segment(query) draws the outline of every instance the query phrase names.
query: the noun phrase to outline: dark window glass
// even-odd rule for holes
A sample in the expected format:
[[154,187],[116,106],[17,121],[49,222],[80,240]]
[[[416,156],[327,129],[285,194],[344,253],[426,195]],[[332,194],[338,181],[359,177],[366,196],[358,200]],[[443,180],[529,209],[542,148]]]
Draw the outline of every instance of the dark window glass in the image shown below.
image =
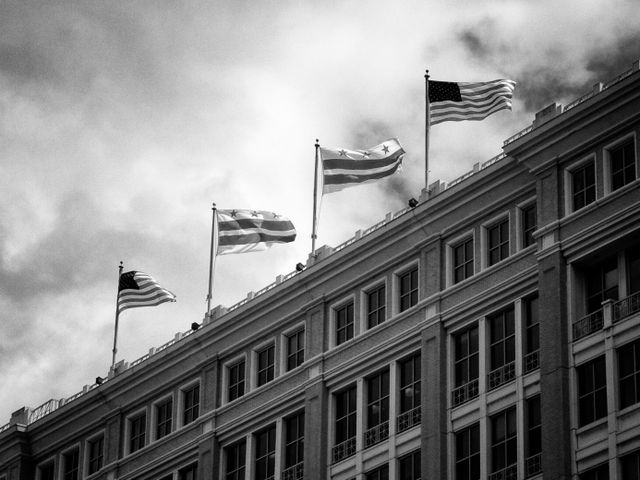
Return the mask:
[[101,436],[88,441],[88,471],[89,475],[93,474],[102,468],[103,464],[104,438],[105,437]]
[[131,454],[136,451],[145,446],[146,420],[146,414],[142,414],[137,416],[130,419],[130,425],[129,450]]
[[367,428],[372,428],[389,420],[389,371],[387,370],[367,379]]
[[304,425],[305,417],[303,412],[294,416],[285,419],[285,468],[291,467],[304,461]]
[[621,457],[621,471],[623,480],[630,479],[640,479],[640,451],[636,451]]
[[508,218],[492,226],[487,229],[488,247],[488,262],[489,266],[493,265],[509,256],[509,223]]
[[245,385],[245,361],[243,360],[228,367],[229,380],[228,385],[228,400],[231,401],[236,399],[244,395]]
[[40,480],[54,480],[55,474],[55,472],[54,463],[52,462],[46,464],[39,467],[39,469],[40,477],[39,475]]
[[268,480],[274,478],[275,468],[275,425],[255,435],[256,446],[255,457],[255,480]]
[[420,353],[400,363],[400,413],[404,413],[421,405],[421,374]]
[[453,276],[454,284],[471,277],[474,273],[474,251],[473,238],[469,238],[454,246],[453,249]]
[[63,454],[63,480],[78,480],[79,476],[79,452],[77,448],[71,451]]
[[265,384],[274,379],[275,369],[275,350],[274,345],[271,345],[257,352],[258,367],[257,376],[257,385],[260,386]]
[[304,362],[305,346],[305,331],[303,329],[287,336],[287,370],[291,370],[302,364]]
[[513,465],[517,464],[517,439],[516,416],[516,407],[512,407],[491,417],[491,457],[492,461],[491,468],[491,472],[497,472],[505,469]]
[[454,339],[455,347],[455,382],[456,388],[478,378],[479,371],[478,344],[478,328],[476,326],[456,335]]
[[199,415],[199,402],[200,392],[199,383],[183,391],[184,412],[183,413],[183,425],[187,425],[197,419]]
[[629,141],[610,150],[610,161],[612,190],[614,191],[635,180],[636,176],[635,159],[635,155],[633,141]]
[[246,450],[246,445],[245,440],[230,446],[225,449],[226,457],[225,480],[245,480],[245,474]]
[[455,476],[456,480],[478,480],[480,477],[480,454],[479,425],[475,424],[460,431],[455,434],[455,458],[456,462],[455,469]]
[[197,463],[195,464],[190,465],[180,470],[179,469],[178,479],[181,480],[196,480],[197,476]]
[[356,415],[357,411],[356,398],[356,386],[335,394],[336,408],[335,434],[336,433],[335,443],[338,444],[356,436]]
[[640,339],[618,348],[618,374],[620,405],[620,409],[622,409],[640,402]]
[[526,338],[525,345],[525,355],[539,350],[539,323],[538,300],[537,296],[525,300],[525,334]]
[[537,221],[536,214],[537,216],[536,204],[532,204],[522,209],[521,216],[522,214],[522,238],[523,248],[527,247],[534,244],[533,232],[537,229]]
[[399,276],[400,290],[400,310],[401,312],[417,304],[418,300],[418,268],[417,267],[406,272]]
[[602,356],[577,367],[578,383],[578,396],[579,424],[581,427],[607,415],[606,381],[605,358],[606,357]]
[[389,476],[389,472],[388,465],[386,464],[379,467],[365,474],[365,480],[388,480]]
[[349,303],[335,310],[336,318],[336,345],[339,345],[353,338],[354,334],[354,308],[353,303]]
[[603,301],[609,299],[618,300],[618,282],[617,257],[614,256],[588,269],[586,273],[587,293],[587,305],[588,313],[592,313],[600,309]]
[[170,433],[172,428],[172,413],[173,403],[171,398],[170,398],[156,405],[156,439],[160,439]]
[[527,440],[526,450],[528,458],[541,452],[541,409],[540,396],[538,395],[526,400]]
[[400,458],[399,463],[399,474],[400,472],[399,480],[421,480],[421,457],[420,450],[416,450]]
[[[606,463],[590,469],[579,474],[579,480],[609,480],[609,467]],[[628,477],[622,477],[625,479]]]
[[512,362],[515,360],[515,337],[514,310],[511,308],[489,318],[490,332],[490,352],[491,362],[490,369],[494,370]]
[[386,313],[386,290],[384,285],[382,285],[366,293],[367,301],[367,316],[368,328],[372,328],[385,321]]
[[573,212],[595,201],[596,194],[595,185],[595,169],[593,161],[571,171],[572,187],[572,196]]
[[640,292],[640,244],[626,251],[627,269],[629,289],[629,293],[632,294]]

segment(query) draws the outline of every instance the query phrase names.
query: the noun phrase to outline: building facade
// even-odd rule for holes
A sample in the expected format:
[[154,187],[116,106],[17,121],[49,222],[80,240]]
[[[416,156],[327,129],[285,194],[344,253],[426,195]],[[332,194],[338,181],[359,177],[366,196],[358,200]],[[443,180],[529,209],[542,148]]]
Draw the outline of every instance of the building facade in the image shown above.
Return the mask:
[[201,325],[132,363],[119,362],[109,375],[70,398],[16,411],[0,432],[0,480],[146,480],[335,479],[339,480],[480,479],[640,479],[640,165],[637,154],[640,131],[640,71],[637,63],[628,71],[565,107],[554,104],[538,113],[531,126],[505,142],[502,154],[447,185],[436,181],[415,206],[394,214],[336,248],[321,247],[303,269],[284,276],[230,308],[215,307]]

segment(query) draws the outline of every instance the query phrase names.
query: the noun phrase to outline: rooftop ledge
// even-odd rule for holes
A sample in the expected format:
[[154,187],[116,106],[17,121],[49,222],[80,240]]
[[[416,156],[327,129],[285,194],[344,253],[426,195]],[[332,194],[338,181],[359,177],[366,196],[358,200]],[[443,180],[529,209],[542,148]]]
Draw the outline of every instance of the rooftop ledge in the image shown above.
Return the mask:
[[[94,385],[85,385],[81,391],[67,398],[50,400],[36,408],[23,407],[12,414],[10,422],[0,427],[0,434],[14,426],[28,426],[67,404],[83,396],[123,372],[142,363],[193,334],[196,330],[191,329],[185,332],[177,332],[173,339],[159,347],[152,347],[147,354],[129,363],[123,360],[111,368],[106,378],[97,377]],[[595,84],[592,90],[565,106],[553,103],[536,113],[532,124],[504,141],[503,148],[525,136],[552,119],[558,117],[620,82],[640,69],[640,60],[636,60],[629,69],[608,82]],[[394,213],[390,212],[379,222],[364,230],[357,230],[353,237],[335,247],[324,245],[309,255],[306,269],[311,267],[334,254],[355,243],[411,210],[411,206]],[[264,295],[297,275],[301,272],[296,270],[284,275],[278,275],[275,281],[256,292],[250,291],[244,299],[229,307],[219,305],[213,308],[205,317],[202,324],[203,327]],[[507,156],[503,152],[484,162],[474,164],[473,169],[449,182],[438,180],[421,191],[420,202],[429,200],[470,178],[479,172],[503,160]]]

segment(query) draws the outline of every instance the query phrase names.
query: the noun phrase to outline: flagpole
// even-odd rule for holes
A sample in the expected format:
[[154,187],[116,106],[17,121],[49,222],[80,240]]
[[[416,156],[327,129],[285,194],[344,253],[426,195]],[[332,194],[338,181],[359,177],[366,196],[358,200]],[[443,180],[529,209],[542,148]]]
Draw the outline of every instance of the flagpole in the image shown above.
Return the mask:
[[429,150],[429,143],[430,121],[430,113],[429,90],[429,71],[427,68],[425,75],[425,104],[426,108],[425,123],[425,188],[427,191],[427,196],[429,193]]
[[209,279],[207,299],[207,311],[204,316],[210,315],[211,307],[212,292],[213,282],[213,278],[215,267],[215,262],[216,254],[214,246],[216,238],[216,234],[215,230],[216,224],[216,218],[217,212],[215,203],[212,204],[212,224],[211,237],[210,256],[209,275]]
[[123,268],[123,262],[121,261],[119,266],[118,281],[118,285],[116,301],[115,323],[114,336],[113,350],[112,361],[112,368],[114,368],[116,360],[117,346],[117,335],[118,331],[119,311],[118,304],[120,289],[120,278],[122,274]]
[[318,180],[319,158],[319,141],[320,140],[316,139],[315,148],[315,169],[314,173],[313,206],[313,215],[312,236],[311,234],[312,242],[312,248],[311,254],[314,255],[315,253],[315,244],[317,236],[316,228],[317,220],[317,192]]

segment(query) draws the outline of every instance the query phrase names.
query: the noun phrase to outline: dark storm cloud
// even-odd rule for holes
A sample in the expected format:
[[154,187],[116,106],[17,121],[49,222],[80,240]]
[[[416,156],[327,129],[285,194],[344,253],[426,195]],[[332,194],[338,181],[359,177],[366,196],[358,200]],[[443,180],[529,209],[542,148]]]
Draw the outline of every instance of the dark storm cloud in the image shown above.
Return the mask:
[[637,61],[640,57],[640,32],[631,32],[620,38],[615,40],[614,45],[608,45],[604,48],[594,51],[592,56],[587,60],[586,69],[593,73],[594,83],[598,81],[605,82],[624,72],[630,68],[633,62]]

